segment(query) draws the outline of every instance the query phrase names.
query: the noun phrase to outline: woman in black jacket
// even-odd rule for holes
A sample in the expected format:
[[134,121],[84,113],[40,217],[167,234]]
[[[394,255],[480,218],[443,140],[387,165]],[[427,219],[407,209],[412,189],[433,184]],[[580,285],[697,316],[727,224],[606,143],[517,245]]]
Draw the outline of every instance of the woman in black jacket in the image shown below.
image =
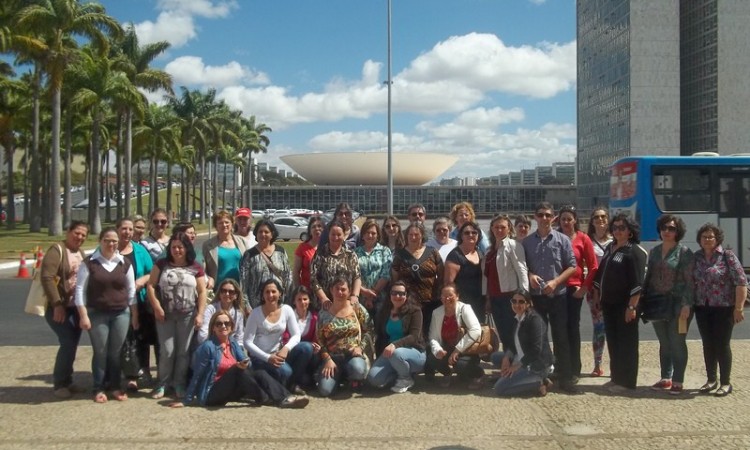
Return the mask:
[[[510,397],[537,394],[541,396],[545,396],[549,382],[547,378],[550,372],[553,359],[547,335],[547,325],[544,321],[534,310],[530,292],[520,288],[511,298],[512,309],[515,314],[516,323],[512,333],[514,337],[510,343],[509,349],[503,353],[497,353],[493,355],[493,361],[500,361],[500,378],[494,386],[495,393],[499,396]],[[516,348],[519,343],[521,348]]]

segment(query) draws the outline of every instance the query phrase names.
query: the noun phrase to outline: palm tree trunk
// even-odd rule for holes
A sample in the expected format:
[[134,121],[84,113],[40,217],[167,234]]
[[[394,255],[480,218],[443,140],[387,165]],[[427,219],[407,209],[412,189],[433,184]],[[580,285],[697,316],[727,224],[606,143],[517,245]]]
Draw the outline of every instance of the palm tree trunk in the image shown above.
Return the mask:
[[137,214],[143,216],[143,206],[142,187],[141,182],[143,178],[142,170],[141,165],[141,160],[139,160],[137,166],[136,173],[137,177],[136,186],[136,197],[137,201],[136,210]]
[[148,210],[150,215],[158,206],[157,204],[157,200],[158,189],[156,185],[156,158],[155,153],[150,157],[149,178],[149,195]]
[[110,162],[111,156],[111,152],[108,147],[105,151],[104,174],[104,181],[103,179],[104,187],[105,215],[105,223],[112,223],[111,212],[111,195],[110,176],[111,174],[110,169],[111,165]]
[[123,217],[130,217],[130,211],[131,190],[132,182],[132,112],[129,107],[126,111],[126,130],[124,154],[124,176],[125,180],[123,184],[125,186],[124,199],[124,212]]
[[223,208],[226,209],[227,205],[226,199],[227,183],[227,165],[225,161],[223,164],[223,173],[222,200]]
[[28,198],[30,199],[29,212],[29,216],[30,232],[41,232],[41,209],[39,193],[41,188],[40,177],[40,157],[39,153],[40,123],[40,100],[39,96],[40,74],[40,68],[38,62],[35,67],[33,86],[33,101],[32,138],[31,153],[29,156],[31,160],[30,175],[31,180]]
[[90,172],[90,186],[88,210],[89,223],[92,234],[97,235],[101,232],[101,226],[99,202],[99,181],[100,159],[100,117],[98,107],[95,107],[93,112],[92,139],[90,162],[89,168]]
[[214,161],[212,167],[212,182],[213,180],[212,187],[212,204],[215,210],[218,205],[218,152],[214,157]]
[[124,150],[123,145],[123,139],[124,129],[123,125],[124,117],[121,112],[117,117],[118,127],[116,154],[116,172],[115,187],[116,215],[117,218],[123,218],[123,193],[122,172],[122,163]]
[[14,195],[14,173],[13,169],[14,141],[12,134],[6,146],[7,181],[6,220],[6,229],[11,230],[15,229],[16,219]]
[[60,176],[60,145],[61,123],[61,87],[53,88],[52,99],[52,141],[50,163],[50,181],[49,186],[50,218],[49,222],[48,235],[53,236],[62,236],[62,219],[60,205],[60,193],[61,189]]
[[71,169],[72,157],[72,130],[73,114],[69,111],[66,116],[65,149],[65,153],[63,166],[64,170],[63,175],[63,182],[64,186],[63,193],[63,214],[62,221],[64,227],[69,225],[71,222],[71,215],[72,197],[71,193],[72,175]]
[[206,184],[206,168],[205,153],[201,151],[200,160],[200,165],[201,169],[200,176],[200,195],[202,208],[198,209],[201,211],[200,217],[199,224],[204,224],[207,211],[210,209],[210,205],[208,201],[206,201],[207,197]]
[[172,165],[170,161],[167,161],[167,169],[166,176],[167,188],[166,209],[171,218],[176,216],[172,208],[172,184],[171,179],[172,169]]

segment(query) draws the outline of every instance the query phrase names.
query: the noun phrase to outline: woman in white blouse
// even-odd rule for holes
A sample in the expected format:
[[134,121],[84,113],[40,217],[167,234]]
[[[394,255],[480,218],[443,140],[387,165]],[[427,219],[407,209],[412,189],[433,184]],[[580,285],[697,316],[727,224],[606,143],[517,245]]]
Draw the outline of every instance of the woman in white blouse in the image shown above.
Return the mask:
[[[312,345],[299,345],[301,335],[296,315],[291,306],[280,304],[283,293],[281,285],[274,277],[262,283],[260,289],[262,294],[260,307],[254,309],[248,318],[245,328],[244,344],[251,358],[253,368],[257,370],[264,370],[284,385],[293,389],[297,384],[298,380],[304,373],[312,357]],[[288,332],[288,340],[282,345],[285,331]]]

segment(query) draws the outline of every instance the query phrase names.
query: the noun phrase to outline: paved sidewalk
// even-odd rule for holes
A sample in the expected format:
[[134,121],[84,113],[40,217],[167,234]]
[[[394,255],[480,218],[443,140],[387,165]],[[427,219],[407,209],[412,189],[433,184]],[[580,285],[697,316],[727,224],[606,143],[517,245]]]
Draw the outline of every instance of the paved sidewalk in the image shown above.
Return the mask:
[[[187,408],[175,411],[141,393],[122,403],[94,404],[87,393],[67,402],[54,400],[49,383],[55,347],[0,347],[0,448],[187,449],[198,448],[331,449],[376,448],[390,449],[465,448],[486,449],[515,448],[546,449],[626,448],[661,449],[750,448],[750,341],[734,342],[734,393],[724,398],[687,393],[677,398],[646,388],[659,378],[656,342],[641,343],[641,366],[638,390],[631,396],[614,396],[601,387],[609,378],[583,378],[579,386],[586,394],[572,397],[553,392],[544,398],[501,399],[490,396],[490,391],[474,393],[456,387],[445,391],[418,380],[417,391],[399,395],[366,391],[364,395],[343,395],[333,399],[314,398],[305,410],[283,410],[271,407],[244,407],[237,403],[221,409]],[[692,391],[705,382],[699,341],[689,343],[690,359],[686,387]],[[85,346],[79,350],[75,379],[80,386],[90,386],[90,348]],[[590,347],[586,346],[584,368],[591,369]]]

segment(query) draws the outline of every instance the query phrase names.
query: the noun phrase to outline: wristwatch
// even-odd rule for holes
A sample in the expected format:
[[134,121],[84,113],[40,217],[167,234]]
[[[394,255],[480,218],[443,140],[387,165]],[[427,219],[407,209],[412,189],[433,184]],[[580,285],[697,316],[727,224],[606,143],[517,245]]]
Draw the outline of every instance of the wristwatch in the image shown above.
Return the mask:
[[636,310],[636,306],[630,305],[628,305],[627,309],[631,311],[635,311]]

